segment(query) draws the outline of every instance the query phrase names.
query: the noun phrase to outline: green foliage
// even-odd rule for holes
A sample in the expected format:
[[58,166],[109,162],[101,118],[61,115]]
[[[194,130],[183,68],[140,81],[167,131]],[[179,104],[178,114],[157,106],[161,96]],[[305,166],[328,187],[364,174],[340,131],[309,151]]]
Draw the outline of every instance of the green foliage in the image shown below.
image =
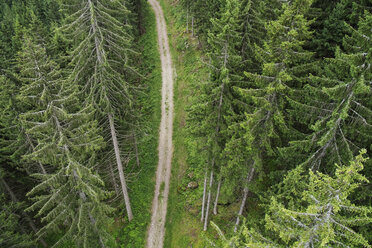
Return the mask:
[[[190,244],[205,247],[203,236],[209,237],[214,245],[222,247],[302,247],[312,242],[314,247],[331,246],[368,247],[371,240],[370,215],[372,165],[360,156],[354,157],[362,147],[372,150],[371,53],[372,6],[369,0],[296,0],[292,1],[254,0],[164,1],[166,15],[177,69],[174,175],[170,197],[167,229],[171,232],[165,239],[166,246],[184,247]],[[11,203],[2,196],[0,247],[34,247],[30,233],[42,227],[36,235],[60,247],[79,247],[116,246],[113,236],[125,247],[140,247],[144,245],[153,188],[152,176],[156,165],[156,140],[158,127],[161,77],[157,51],[155,21],[144,0],[3,0],[0,4],[0,138],[0,157],[2,178],[6,178],[22,204]],[[112,195],[106,182],[116,180],[115,172],[107,179],[106,165],[111,162],[111,145],[106,126],[108,113],[114,117],[122,155],[128,158],[127,174],[135,220],[129,223],[119,216],[112,225],[113,209],[105,202]],[[200,201],[203,189],[187,190],[189,180],[202,184],[206,166],[213,169],[218,180],[223,178],[218,215],[211,218],[222,227],[203,234],[198,224]],[[230,239],[229,230],[240,203],[241,189],[250,186],[244,215],[247,223]],[[24,225],[26,208],[36,214],[36,229]],[[247,175],[253,165],[260,176],[247,184]],[[136,167],[131,153],[139,154],[141,167]],[[366,178],[359,174],[364,162]],[[28,190],[33,203],[29,203],[25,195]],[[222,237],[220,241],[213,240],[216,234]],[[334,166],[345,164],[352,162],[348,167]]]
[[47,41],[51,36],[52,24],[60,22],[61,16],[58,11],[59,5],[56,0],[49,0],[15,1],[11,1],[1,1],[0,6],[0,69],[9,69],[13,65],[12,61],[15,57],[17,53],[21,48],[23,34],[26,29],[28,29],[35,18],[39,20],[40,22],[38,27],[41,31],[40,35],[44,37]]
[[[91,121],[94,112],[89,107],[80,108],[76,95],[77,89],[62,78],[59,68],[52,60],[47,57],[45,49],[34,37],[25,36],[23,47],[18,59],[20,70],[20,78],[23,83],[19,97],[27,106],[28,111],[22,114],[21,118],[28,137],[33,145],[30,153],[25,155],[25,159],[37,162],[42,168],[42,172],[34,175],[40,182],[27,194],[32,197],[34,203],[27,210],[38,210],[37,214],[46,225],[38,231],[37,236],[43,236],[48,233],[63,229],[63,235],[54,246],[58,245],[70,240],[75,241],[76,246],[92,247],[93,244],[111,242],[111,237],[105,230],[110,222],[109,214],[114,210],[102,202],[110,195],[104,188],[104,183],[94,171],[95,156],[94,152],[103,146],[103,139],[98,134],[97,122]],[[47,170],[42,166],[48,166]]]
[[[249,184],[249,190],[257,195],[249,195],[252,201],[267,203],[270,196],[276,195],[278,201],[287,203],[289,208],[305,204],[301,196],[309,181],[306,171],[311,168],[314,173],[320,171],[330,176],[335,174],[335,163],[342,164],[348,163],[362,147],[370,154],[371,134],[371,68],[370,64],[371,18],[369,1],[309,1],[305,0],[277,2],[276,1],[234,1],[221,1],[208,3],[185,1],[181,3],[184,8],[183,19],[190,24],[190,16],[194,16],[199,35],[198,39],[210,61],[205,63],[210,72],[209,80],[193,86],[187,122],[189,146],[188,160],[201,183],[205,171],[201,169],[207,163],[228,182],[223,184],[222,198],[233,196],[233,201],[241,197],[240,189],[247,187],[246,177],[253,164],[257,169],[259,177]],[[363,184],[358,191],[349,195],[351,204],[370,205],[370,184]],[[270,247],[270,240],[262,241],[260,231],[241,230],[247,241],[251,235],[261,242],[252,247]],[[259,226],[261,217],[245,212],[249,217],[249,223]],[[354,228],[355,232],[370,238],[368,226]],[[192,199],[202,198],[199,191],[188,197]],[[366,176],[370,176],[370,162],[366,162]],[[199,207],[200,199],[192,201],[192,207]],[[273,242],[271,247],[286,247],[285,243],[277,244]],[[221,229],[226,231],[231,223],[227,223]],[[260,206],[259,214],[268,210]],[[290,170],[291,178],[283,176]],[[228,216],[227,212],[215,219]],[[191,44],[192,39],[186,42],[180,39],[185,44]],[[224,57],[229,62],[224,66]],[[321,57],[335,57],[327,60]],[[199,60],[206,61],[201,55]],[[232,203],[228,208],[233,209]]]
[[115,225],[114,235],[122,247],[136,248],[145,246],[147,228],[151,218],[151,206],[153,198],[154,186],[155,186],[153,178],[156,170],[157,162],[158,130],[160,122],[161,86],[161,73],[160,58],[157,46],[157,42],[156,23],[155,16],[149,5],[145,4],[141,10],[144,17],[143,24],[146,28],[146,32],[139,38],[138,42],[142,57],[142,63],[140,69],[141,73],[146,76],[145,82],[148,86],[145,91],[146,95],[138,97],[138,103],[142,106],[141,113],[141,120],[147,128],[146,133],[139,141],[141,168],[131,164],[131,173],[136,174],[135,179],[132,175],[133,180],[128,180],[128,187],[131,193],[131,202],[133,205],[133,213],[135,217],[131,222],[121,222],[117,218]]
[[320,58],[325,58],[334,57],[334,52],[336,51],[336,47],[341,45],[343,38],[348,32],[344,25],[344,22],[356,27],[360,17],[363,15],[364,10],[368,9],[370,10],[372,6],[369,1],[362,0],[352,1],[348,0],[336,1],[318,1],[320,0],[314,2],[314,7],[317,8],[316,15],[316,20],[313,25],[313,29],[318,31],[314,33],[314,38],[309,44],[316,52],[316,56]]
[[[73,48],[70,52],[71,64],[72,70],[70,74],[69,80],[80,85],[87,103],[92,105],[100,114],[112,114],[129,113],[133,103],[133,95],[134,85],[129,83],[128,79],[132,79],[131,75],[136,75],[136,71],[133,67],[132,62],[133,58],[136,54],[132,49],[133,38],[130,33],[131,25],[122,25],[121,21],[122,15],[128,15],[129,13],[123,2],[117,1],[99,0],[101,1],[70,1],[70,5],[66,5],[65,14],[69,15],[61,29],[68,40],[73,43]],[[127,106],[125,109],[121,106]]]
[[334,177],[319,172],[315,173],[309,171],[309,181],[305,188],[303,186],[296,173],[289,173],[284,184],[286,188],[297,191],[297,184],[304,189],[301,193],[301,200],[291,199],[295,201],[294,205],[285,200],[278,201],[278,197],[272,197],[265,219],[265,227],[267,236],[261,234],[256,227],[249,230],[247,226],[243,226],[238,233],[229,239],[216,227],[220,234],[221,247],[330,247],[371,247],[366,239],[355,231],[356,227],[370,224],[372,220],[371,216],[372,210],[371,206],[357,206],[350,201],[350,195],[362,185],[369,181],[360,173],[363,169],[363,164],[367,159],[363,156],[366,151],[362,150],[360,154],[346,166],[338,166]]
[[358,30],[354,29],[350,26],[347,26],[351,36],[345,36],[344,41],[345,53],[338,48],[334,59],[327,59],[323,72],[318,72],[318,76],[311,76],[312,83],[306,86],[306,101],[301,104],[291,102],[296,108],[300,107],[306,109],[297,116],[301,123],[307,124],[312,131],[311,134],[306,136],[303,140],[291,142],[291,148],[284,150],[300,156],[306,154],[303,162],[315,170],[332,172],[334,163],[344,163],[352,158],[353,154],[357,152],[359,147],[368,147],[371,142],[371,113],[372,113],[370,101],[371,96],[370,87],[367,82],[371,79],[371,70],[369,65],[371,60],[369,52],[371,48],[371,31],[367,28],[372,24],[371,14],[366,12],[364,16],[360,21]]
[[15,211],[21,208],[21,204],[10,203],[6,200],[3,194],[0,194],[1,209],[0,216],[0,247],[30,247],[36,244],[32,240],[31,235],[20,232],[20,218]]
[[195,31],[201,34],[203,39],[206,39],[206,36],[212,27],[211,18],[218,18],[218,16],[221,6],[224,5],[224,0],[197,1],[196,1],[188,0],[182,0],[181,3],[186,10],[189,19],[187,21],[191,30],[192,18],[194,18],[194,27]]
[[304,42],[311,38],[312,33],[309,29],[310,21],[306,19],[305,15],[309,10],[311,5],[311,1],[294,1],[282,5],[282,13],[277,20],[271,21],[266,24],[267,36],[262,47],[256,46],[255,50],[257,60],[261,62],[261,73],[245,72],[249,85],[244,87],[236,87],[236,91],[242,96],[243,102],[247,105],[244,116],[240,117],[240,123],[241,133],[238,137],[245,141],[240,142],[245,146],[238,149],[251,156],[255,163],[255,167],[260,168],[261,172],[267,170],[274,171],[273,162],[278,164],[277,155],[277,147],[283,146],[290,139],[300,134],[292,127],[291,116],[287,115],[288,100],[296,96],[296,90],[301,88],[306,81],[305,77],[315,67],[312,63],[312,53],[308,51],[304,48]]
[[[197,139],[199,149],[204,153],[208,159],[208,168],[210,168],[218,173],[226,162],[226,157],[223,151],[229,134],[227,131],[229,119],[233,113],[232,98],[233,100],[232,88],[241,77],[237,73],[237,67],[241,64],[242,59],[238,51],[241,46],[241,32],[240,28],[241,18],[241,8],[240,1],[229,1],[224,2],[220,10],[219,18],[211,18],[212,27],[208,34],[210,73],[209,80],[201,86],[200,94],[192,104],[188,111],[188,125],[190,133]],[[221,173],[218,178],[225,177]]]
[[363,156],[365,150],[351,162],[349,166],[338,167],[334,177],[323,174],[319,172],[315,173],[310,171],[309,183],[306,189],[302,194],[304,204],[288,209],[284,205],[273,198],[271,202],[268,214],[266,216],[266,228],[278,234],[282,241],[291,247],[323,247],[329,245],[333,247],[343,247],[347,246],[356,247],[370,247],[366,239],[352,229],[353,227],[366,225],[372,222],[371,216],[372,207],[358,206],[354,205],[349,199],[350,194],[356,190],[363,183],[369,181],[359,172],[363,170],[363,164],[366,160]]

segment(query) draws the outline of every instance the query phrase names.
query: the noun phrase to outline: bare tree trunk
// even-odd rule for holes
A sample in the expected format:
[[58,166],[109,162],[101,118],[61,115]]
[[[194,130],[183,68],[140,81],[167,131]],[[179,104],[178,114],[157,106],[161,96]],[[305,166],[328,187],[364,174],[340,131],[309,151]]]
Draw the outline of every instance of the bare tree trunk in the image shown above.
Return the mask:
[[136,159],[136,164],[139,168],[140,166],[140,162],[138,148],[137,139],[134,131],[132,131],[132,136],[134,144],[135,153]]
[[208,194],[207,207],[205,213],[204,227],[203,230],[205,231],[207,230],[208,222],[208,217],[210,205],[211,195],[212,188],[213,182],[213,168],[212,168],[210,177],[210,181]]
[[[234,230],[234,232],[236,232],[240,221],[240,216],[242,215],[249,191],[248,184],[244,189],[244,193],[242,201],[238,214],[235,225]],[[247,183],[251,182],[254,174],[255,169],[252,165],[252,167],[249,173],[248,174],[247,179]]]
[[201,217],[201,222],[203,221],[204,217],[205,204],[206,196],[207,181],[208,173],[206,168],[206,170],[204,180],[203,196],[202,204]]
[[192,16],[192,37],[194,37],[194,16]]
[[118,197],[120,193],[119,194],[119,189],[116,179],[114,172],[113,166],[112,166],[111,162],[109,162],[110,178],[111,176],[113,186],[114,186],[115,193],[117,197]]
[[186,32],[189,33],[189,8],[187,8],[187,15],[186,20],[187,24],[186,28]]
[[125,178],[119,149],[118,144],[115,127],[114,128],[114,123],[113,118],[111,114],[108,114],[108,116],[110,127],[113,144],[115,152],[115,155],[117,163],[122,190],[126,207],[129,222],[133,219],[133,214],[131,208],[129,196],[127,191],[127,187]]
[[217,192],[214,204],[213,213],[215,215],[217,215],[217,206],[220,193],[221,184],[222,180],[220,179],[218,183]]
[[[2,183],[8,192],[10,196],[12,201],[14,202],[18,202],[18,200],[14,193],[12,191],[9,186],[3,178],[0,179]],[[27,213],[25,213],[22,209],[22,214],[25,218],[29,224],[29,225],[34,232],[37,233],[38,231],[38,230],[34,223]],[[41,238],[39,238],[40,243],[44,246],[42,247],[48,247],[47,243]]]

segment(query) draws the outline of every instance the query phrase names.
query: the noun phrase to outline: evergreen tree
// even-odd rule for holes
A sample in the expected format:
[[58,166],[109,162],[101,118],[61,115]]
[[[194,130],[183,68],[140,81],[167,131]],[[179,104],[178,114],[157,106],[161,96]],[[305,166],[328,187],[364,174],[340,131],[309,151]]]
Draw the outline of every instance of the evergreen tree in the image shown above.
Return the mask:
[[[12,143],[16,136],[14,133],[15,129],[11,127],[15,125],[16,114],[14,106],[14,93],[16,92],[15,87],[11,82],[4,77],[0,75],[0,104],[2,107],[0,111],[0,161],[1,165],[0,172],[0,189],[5,189],[0,191],[0,201],[1,205],[0,216],[0,247],[30,247],[33,243],[30,235],[26,233],[26,228],[23,228],[20,224],[20,217],[17,213],[21,206],[20,202],[11,202],[6,199],[5,195],[10,195],[8,191],[10,189],[4,179],[16,176],[20,179],[24,176],[21,172],[17,171],[17,163],[11,158],[14,151]],[[20,232],[20,227],[22,227],[23,233]]]
[[15,135],[13,132],[14,131],[11,127],[15,124],[13,121],[16,117],[16,114],[14,110],[14,97],[13,92],[16,92],[15,86],[7,80],[4,76],[0,76],[0,103],[2,107],[0,110],[0,161],[3,165],[8,164],[13,164],[10,157],[14,151],[10,148],[11,144],[11,140],[13,140]]
[[[249,190],[247,185],[252,179],[254,175],[254,166],[252,166],[254,162],[251,158],[251,154],[247,151],[248,141],[244,136],[245,131],[241,124],[246,121],[246,113],[252,111],[254,107],[246,102],[244,100],[236,90],[233,90],[233,98],[232,105],[233,113],[229,119],[227,132],[229,137],[225,146],[224,153],[227,158],[227,163],[225,163],[221,170],[224,177],[228,178],[229,184],[225,186],[225,194],[233,194],[237,188],[243,188],[243,196],[241,206],[238,215],[242,214]],[[250,1],[243,1],[241,7],[241,28],[243,38],[241,42],[241,47],[239,53],[241,57],[241,63],[237,64],[234,69],[238,74],[242,75],[244,70],[253,73],[259,73],[261,70],[261,62],[255,56],[256,46],[263,45],[266,32],[265,25],[265,21],[271,20],[266,17],[274,18],[276,7],[275,2],[267,1],[268,2],[248,0]],[[246,89],[250,87],[244,82],[238,81],[234,83],[234,88]],[[239,223],[239,216],[236,222]]]
[[[310,21],[306,19],[305,14],[309,11],[312,1],[292,1],[283,3],[281,13],[277,20],[268,22],[266,26],[267,36],[262,47],[256,46],[256,58],[261,64],[260,73],[246,71],[248,82],[245,87],[237,86],[236,90],[241,96],[245,105],[245,114],[237,119],[236,128],[238,134],[234,135],[229,145],[229,150],[238,149],[238,153],[242,154],[232,159],[240,158],[241,165],[235,168],[244,168],[245,184],[251,181],[256,168],[261,177],[267,178],[266,185],[275,184],[278,179],[277,172],[280,168],[277,148],[283,145],[292,137],[298,135],[293,127],[287,112],[288,102],[288,97],[292,97],[296,89],[301,88],[306,81],[305,77],[313,69],[312,54],[304,48],[304,43],[312,36],[309,29]],[[246,185],[239,215],[241,215],[248,192]],[[238,162],[231,160],[232,165]],[[238,218],[236,224],[240,223]]]
[[320,58],[326,58],[333,57],[337,46],[342,46],[342,41],[344,37],[348,32],[343,22],[346,22],[355,28],[359,22],[359,18],[363,15],[364,10],[369,10],[371,13],[372,7],[371,1],[363,0],[359,0],[353,1],[349,0],[333,1],[323,1],[319,0],[314,2],[314,7],[318,8],[316,16],[317,16],[316,20],[312,26],[312,29],[317,31],[314,34],[314,38],[309,44],[316,53],[316,56]]
[[351,35],[344,38],[345,53],[338,49],[336,53],[336,58],[332,59],[328,59],[323,72],[311,77],[313,83],[307,86],[307,104],[300,104],[302,108],[308,106],[297,116],[304,123],[308,123],[313,132],[301,140],[291,142],[291,147],[284,150],[287,154],[294,154],[298,157],[301,157],[303,162],[313,169],[323,171],[332,172],[334,163],[344,163],[352,158],[359,148],[367,147],[370,145],[372,136],[371,119],[372,113],[370,100],[371,94],[371,88],[368,82],[371,80],[371,57],[368,51],[371,49],[371,31],[368,27],[372,25],[371,13],[366,12],[364,16],[360,21],[358,30],[354,29],[350,26],[347,26],[350,31]]
[[[338,167],[334,178],[319,172],[314,173],[310,170],[310,177],[308,187],[303,193],[304,208],[299,204],[295,209],[288,209],[274,198],[272,200],[269,211],[266,217],[266,225],[267,229],[276,232],[284,242],[291,247],[321,247],[325,246],[338,247],[370,247],[366,239],[352,229],[355,227],[370,224],[372,220],[370,216],[372,212],[372,207],[356,206],[348,199],[351,193],[357,189],[364,182],[368,181],[360,172],[363,168],[363,164],[366,160],[362,155],[366,152],[365,150],[351,162],[349,166]],[[298,180],[298,177],[291,180]]]
[[78,41],[71,53],[71,60],[72,72],[69,80],[80,85],[88,104],[92,104],[97,111],[100,118],[104,120],[111,134],[111,139],[114,148],[122,190],[129,220],[133,218],[119,147],[114,120],[132,112],[134,87],[129,82],[133,75],[137,75],[135,69],[131,66],[131,61],[135,53],[132,49],[131,43],[133,39],[130,34],[131,25],[127,24],[122,24],[117,17],[122,17],[124,14],[129,15],[129,11],[121,1],[96,0],[85,0],[83,1],[70,1],[70,5],[66,11],[71,14],[67,19],[66,23],[62,28],[67,38]]
[[19,230],[25,228],[20,228],[19,224],[19,217],[16,213],[16,210],[20,208],[20,204],[12,203],[5,199],[5,196],[1,194],[0,197],[1,206],[0,217],[0,247],[30,247],[34,245],[30,235],[21,233]]
[[183,5],[186,10],[187,14],[187,25],[189,25],[189,19],[191,19],[191,24],[192,34],[198,33],[201,34],[201,38],[206,40],[208,33],[212,28],[213,24],[211,22],[211,18],[219,18],[220,11],[220,7],[225,4],[225,0],[218,0],[202,1],[182,0],[181,4]]
[[[221,17],[211,19],[213,27],[208,36],[208,43],[210,47],[209,57],[211,62],[210,81],[203,85],[202,94],[198,102],[191,107],[190,112],[192,123],[200,122],[200,127],[190,130],[195,136],[207,138],[201,141],[207,148],[210,175],[208,199],[203,195],[202,214],[202,219],[204,219],[204,206],[206,202],[204,229],[207,230],[208,217],[211,198],[211,192],[214,178],[213,174],[218,173],[225,159],[221,154],[224,148],[226,141],[226,132],[228,117],[232,112],[231,99],[232,101],[231,89],[234,82],[239,79],[234,70],[242,59],[239,55],[240,41],[241,43],[239,22],[240,14],[240,2],[233,0],[227,0],[221,10]],[[219,181],[215,206],[217,205],[221,181]],[[204,186],[206,189],[206,181]],[[214,211],[216,214],[216,206]]]
[[[371,215],[372,209],[370,206],[358,206],[352,203],[349,199],[352,193],[358,189],[362,184],[369,181],[360,173],[363,169],[363,164],[367,160],[363,156],[366,151],[364,150],[347,166],[338,166],[334,177],[318,172],[314,173],[311,171],[304,183],[298,173],[289,173],[286,178],[285,187],[293,191],[298,191],[297,185],[301,188],[305,187],[301,194],[301,196],[290,200],[296,204],[288,204],[287,200],[279,201],[277,197],[273,197],[266,214],[265,223],[266,232],[258,232],[257,227],[250,229],[246,226],[242,227],[239,232],[229,239],[219,230],[221,247],[250,247],[254,248],[265,247],[340,247],[371,247],[366,239],[355,231],[355,227],[369,225],[372,221]],[[300,165],[296,170],[302,173],[306,170]],[[263,236],[262,233],[268,233]]]
[[24,40],[23,49],[19,56],[20,76],[24,84],[21,90],[19,98],[27,104],[29,110],[22,114],[21,118],[27,133],[35,144],[33,151],[25,156],[26,159],[40,163],[49,167],[44,173],[38,173],[34,176],[41,181],[27,195],[33,196],[34,204],[27,209],[32,210],[39,209],[37,214],[45,224],[38,232],[38,236],[43,236],[48,233],[64,228],[63,235],[54,246],[70,240],[74,241],[78,247],[95,247],[99,243],[102,248],[111,241],[111,237],[106,230],[110,220],[108,216],[112,209],[103,202],[109,194],[104,190],[104,185],[98,174],[94,172],[95,153],[103,144],[103,140],[98,134],[97,123],[90,120],[94,113],[91,107],[82,108],[78,105],[77,90],[76,86],[63,79],[57,65],[47,57],[45,49],[41,44],[35,43],[35,38],[27,35]]

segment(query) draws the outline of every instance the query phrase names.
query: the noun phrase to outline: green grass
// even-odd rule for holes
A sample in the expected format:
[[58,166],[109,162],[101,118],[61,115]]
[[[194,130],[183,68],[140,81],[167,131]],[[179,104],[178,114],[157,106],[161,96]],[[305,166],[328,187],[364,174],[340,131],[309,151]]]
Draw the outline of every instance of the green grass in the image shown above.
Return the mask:
[[[143,24],[147,31],[140,38],[138,43],[142,51],[143,61],[142,70],[146,77],[145,81],[148,86],[146,96],[139,98],[144,111],[143,120],[148,128],[147,132],[139,143],[141,168],[137,170],[138,174],[133,181],[128,182],[129,193],[133,212],[134,218],[129,224],[126,217],[116,218],[114,230],[116,239],[120,247],[133,248],[145,247],[147,227],[151,219],[151,207],[155,183],[155,174],[158,158],[158,154],[157,150],[158,144],[158,133],[161,116],[161,73],[160,58],[157,43],[157,37],[155,16],[148,4],[144,2],[143,7],[144,8],[143,15],[144,19]],[[122,216],[126,216],[125,206],[122,206]]]
[[[179,2],[172,0],[159,0],[164,12],[167,24],[170,46],[174,65],[176,70],[175,91],[175,113],[173,141],[174,145],[174,150],[172,166],[172,174],[167,217],[164,247],[168,248],[187,248],[192,246],[194,248],[204,248],[208,246],[207,239],[214,240],[218,238],[218,234],[213,228],[209,227],[207,232],[203,232],[203,223],[200,222],[200,216],[204,171],[201,171],[199,164],[203,161],[200,154],[196,153],[195,142],[189,135],[186,129],[187,112],[185,110],[189,105],[193,97],[197,97],[199,85],[208,79],[209,72],[206,63],[201,61],[207,60],[205,55],[197,39],[190,36],[191,30],[186,34],[186,26],[185,17],[180,9]],[[240,200],[224,206],[220,204],[219,209],[219,214],[215,216],[210,214],[210,219],[216,223],[224,232],[228,233],[232,230],[234,221],[240,205]],[[198,181],[199,187],[193,191],[186,188],[189,181]],[[257,204],[249,199],[247,205],[252,216],[256,214],[254,207]],[[222,190],[220,197],[221,201],[226,198]],[[187,174],[192,173],[191,180]]]
[[[175,104],[175,114],[173,140],[174,150],[172,165],[172,174],[170,190],[168,202],[168,208],[166,226],[166,234],[164,243],[164,247],[176,248],[191,247],[204,247],[205,241],[203,237],[202,226],[199,220],[199,211],[192,202],[198,194],[185,188],[190,180],[186,174],[191,171],[187,161],[187,150],[186,146],[187,140],[187,133],[185,129],[186,115],[185,108],[188,104],[189,99],[191,95],[192,84],[201,81],[207,77],[208,73],[204,65],[201,61],[202,53],[197,48],[197,43],[196,39],[190,37],[190,34],[185,33],[185,27],[181,21],[178,12],[177,7],[172,5],[170,0],[160,0],[166,19],[169,36],[170,46],[176,73],[174,98]],[[200,188],[194,191],[201,191]]]

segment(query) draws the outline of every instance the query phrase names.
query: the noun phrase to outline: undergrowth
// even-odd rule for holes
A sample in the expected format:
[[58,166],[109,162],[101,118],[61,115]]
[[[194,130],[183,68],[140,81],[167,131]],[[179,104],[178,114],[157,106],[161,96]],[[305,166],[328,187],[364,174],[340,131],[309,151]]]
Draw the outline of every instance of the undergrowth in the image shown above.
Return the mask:
[[131,222],[127,222],[125,206],[122,206],[122,217],[115,220],[114,235],[120,247],[133,248],[145,247],[147,228],[151,219],[151,207],[155,182],[154,178],[158,159],[158,134],[161,116],[160,108],[161,104],[161,73],[160,58],[158,50],[156,24],[155,16],[150,6],[146,2],[143,5],[143,25],[145,28],[145,32],[140,38],[138,42],[141,50],[143,65],[140,67],[144,68],[142,72],[145,76],[145,81],[148,86],[145,96],[139,98],[144,113],[142,118],[148,130],[139,142],[140,159],[141,167],[136,170],[137,175],[134,180],[128,183],[129,192],[134,218]]

